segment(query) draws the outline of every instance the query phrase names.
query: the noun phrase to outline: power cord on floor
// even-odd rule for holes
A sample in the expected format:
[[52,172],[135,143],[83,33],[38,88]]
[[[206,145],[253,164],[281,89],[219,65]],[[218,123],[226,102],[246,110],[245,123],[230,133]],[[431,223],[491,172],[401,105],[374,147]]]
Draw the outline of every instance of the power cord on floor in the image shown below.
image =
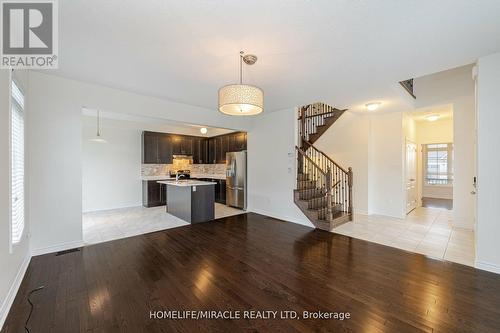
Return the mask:
[[34,306],[30,298],[33,293],[41,290],[45,287],[43,285],[32,290],[28,293],[28,295],[27,299],[29,303],[31,308],[27,319],[25,323],[25,329],[26,333],[30,333],[29,329],[27,327],[33,311]]

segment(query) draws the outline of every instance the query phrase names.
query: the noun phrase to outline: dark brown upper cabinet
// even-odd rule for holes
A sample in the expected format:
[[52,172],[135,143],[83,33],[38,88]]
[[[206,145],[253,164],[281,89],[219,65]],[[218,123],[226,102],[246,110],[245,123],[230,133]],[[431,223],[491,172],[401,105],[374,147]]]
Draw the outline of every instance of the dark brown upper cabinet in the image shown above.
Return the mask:
[[208,156],[209,164],[215,164],[217,159],[216,154],[216,147],[217,145],[216,138],[209,138],[208,141]]
[[198,137],[194,137],[193,140],[193,163],[196,164],[209,164],[208,149],[208,139],[206,138]]
[[157,133],[149,132],[143,132],[142,137],[142,163],[147,164],[155,164],[159,163],[158,148],[158,142],[159,138]]
[[170,136],[165,134],[158,136],[158,152],[160,163],[161,164],[169,164],[173,163],[173,159],[172,140]]
[[188,155],[193,156],[193,164],[206,164],[225,163],[227,152],[246,150],[246,132],[237,132],[210,138],[153,132],[144,131],[142,134],[142,163],[149,164],[169,164],[173,163],[173,155]]

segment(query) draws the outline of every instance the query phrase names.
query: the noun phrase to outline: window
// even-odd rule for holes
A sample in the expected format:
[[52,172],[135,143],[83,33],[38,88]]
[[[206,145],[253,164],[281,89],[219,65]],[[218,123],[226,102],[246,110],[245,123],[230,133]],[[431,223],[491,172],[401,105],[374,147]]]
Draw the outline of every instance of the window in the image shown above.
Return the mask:
[[451,185],[453,182],[453,143],[442,143],[440,144],[427,144],[423,146],[425,180],[427,185]]
[[10,149],[11,153],[11,243],[15,244],[20,242],[23,234],[24,226],[24,172],[24,108],[25,102],[24,95],[16,83],[12,80],[11,99],[11,145]]

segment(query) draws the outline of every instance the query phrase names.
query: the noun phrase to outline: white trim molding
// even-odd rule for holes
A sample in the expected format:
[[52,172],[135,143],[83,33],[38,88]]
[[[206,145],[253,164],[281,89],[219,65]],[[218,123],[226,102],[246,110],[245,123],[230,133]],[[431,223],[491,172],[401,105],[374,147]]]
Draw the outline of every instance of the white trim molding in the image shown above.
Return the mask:
[[0,330],[2,330],[4,324],[10,309],[13,303],[18,291],[27,269],[31,260],[31,256],[27,256],[22,263],[20,268],[11,286],[5,299],[1,305],[0,310]]
[[31,254],[33,256],[37,256],[45,254],[47,254],[70,249],[77,248],[84,246],[85,244],[82,239],[78,241],[74,241],[60,244],[42,248],[34,249],[32,249]]
[[476,261],[475,266],[475,268],[487,271],[498,274],[500,274],[500,266],[482,261]]

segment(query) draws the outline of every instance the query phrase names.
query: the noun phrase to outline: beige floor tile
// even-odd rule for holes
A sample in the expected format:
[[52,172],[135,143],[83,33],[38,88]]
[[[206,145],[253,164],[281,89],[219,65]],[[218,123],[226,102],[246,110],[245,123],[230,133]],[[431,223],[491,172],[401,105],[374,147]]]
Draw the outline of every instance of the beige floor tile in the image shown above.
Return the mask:
[[[84,242],[87,244],[91,244],[143,234],[176,227],[189,224],[188,223],[166,212],[164,207],[145,208],[141,207],[126,208],[96,212],[84,213],[82,219],[82,226]],[[244,211],[216,203],[215,206],[215,218],[235,215],[243,213]]]
[[471,266],[474,264],[474,233],[467,230],[452,228],[453,212],[443,209],[425,208],[419,207],[410,213],[405,220],[377,215],[355,215],[353,223],[346,223],[333,231],[350,236],[402,249],[419,253],[439,259],[443,259]]

